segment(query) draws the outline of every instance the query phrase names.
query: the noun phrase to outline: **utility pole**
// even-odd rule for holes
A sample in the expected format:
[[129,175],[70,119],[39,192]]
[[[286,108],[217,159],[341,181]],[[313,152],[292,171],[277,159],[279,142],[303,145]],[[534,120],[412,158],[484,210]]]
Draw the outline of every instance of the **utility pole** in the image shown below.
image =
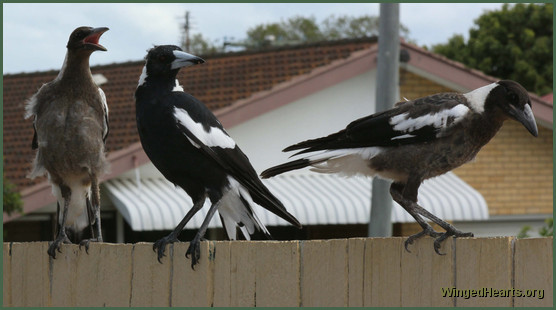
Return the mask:
[[[394,103],[398,102],[399,96],[399,59],[400,51],[399,28],[399,3],[381,3],[380,7],[377,70],[376,93],[376,112],[384,111],[392,107]],[[393,202],[389,192],[390,182],[375,177],[373,180],[371,204],[371,211],[368,235],[375,237],[387,237],[392,235],[391,213]]]
[[188,52],[190,51],[190,33],[189,35],[190,27],[190,21],[189,23],[190,12],[186,10],[185,14],[184,33],[184,42],[183,46],[185,51]]

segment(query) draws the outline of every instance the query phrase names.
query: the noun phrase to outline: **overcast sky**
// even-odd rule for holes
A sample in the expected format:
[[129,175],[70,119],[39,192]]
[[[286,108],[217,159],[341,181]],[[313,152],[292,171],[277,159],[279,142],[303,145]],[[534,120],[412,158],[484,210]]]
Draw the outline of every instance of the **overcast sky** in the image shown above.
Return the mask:
[[[35,72],[54,69],[59,70],[63,61],[69,35],[76,27],[84,25],[96,27],[105,26],[110,28],[99,41],[109,52],[95,52],[91,58],[91,65],[96,65],[139,60],[143,59],[146,50],[154,44],[179,44],[181,39],[180,24],[186,10],[190,12],[192,25],[191,33],[202,33],[205,38],[222,42],[224,38],[244,39],[249,28],[262,23],[279,22],[295,15],[314,16],[318,22],[333,14],[337,16],[342,15],[358,16],[367,15],[379,16],[379,3],[345,3],[341,4],[327,3],[283,3],[227,3],[190,4],[184,3],[155,4],[147,3],[134,4],[130,3],[117,4],[105,3],[96,4],[74,3],[63,4],[17,3],[3,3],[3,73]],[[433,3],[430,4],[400,4],[400,22],[409,28],[409,37],[419,45],[431,45],[444,42],[455,33],[462,34],[466,37],[475,19],[487,10],[499,9],[502,4],[496,3],[441,4]]]

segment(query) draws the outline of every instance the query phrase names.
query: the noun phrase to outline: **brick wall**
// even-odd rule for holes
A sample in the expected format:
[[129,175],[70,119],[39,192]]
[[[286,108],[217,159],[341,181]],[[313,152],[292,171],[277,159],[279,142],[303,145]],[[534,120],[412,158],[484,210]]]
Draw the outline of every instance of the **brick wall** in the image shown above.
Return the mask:
[[[553,136],[552,130],[539,126],[539,136],[535,139],[521,124],[509,119],[498,133],[479,153],[474,161],[454,170],[455,173],[483,195],[489,207],[490,215],[517,214],[552,214],[553,200],[553,150],[552,146]],[[454,91],[412,73],[402,70],[400,74],[400,95],[409,99],[413,99],[439,92]]]

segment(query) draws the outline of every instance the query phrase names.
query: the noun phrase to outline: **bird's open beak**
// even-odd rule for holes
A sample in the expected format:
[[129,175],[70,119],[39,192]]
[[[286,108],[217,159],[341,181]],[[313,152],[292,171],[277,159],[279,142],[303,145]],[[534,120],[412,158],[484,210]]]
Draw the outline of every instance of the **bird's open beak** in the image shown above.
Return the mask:
[[83,40],[83,43],[89,48],[93,50],[107,51],[107,49],[103,46],[99,44],[99,40],[102,34],[110,29],[106,27],[97,27],[99,28],[94,28],[92,29],[90,34]]
[[186,53],[182,51],[175,50],[173,53],[176,58],[171,64],[171,69],[178,69],[178,68],[190,66],[203,63],[205,62],[203,59],[197,56]]
[[519,110],[519,109],[512,105],[510,106],[509,113],[511,116],[524,125],[527,130],[534,136],[537,137],[538,135],[538,130],[530,104],[525,104],[523,110]]

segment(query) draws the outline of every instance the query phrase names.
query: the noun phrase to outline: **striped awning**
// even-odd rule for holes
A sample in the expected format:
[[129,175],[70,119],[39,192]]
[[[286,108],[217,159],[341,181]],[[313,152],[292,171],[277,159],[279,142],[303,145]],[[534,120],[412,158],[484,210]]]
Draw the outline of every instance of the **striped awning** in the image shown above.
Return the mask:
[[[304,225],[364,224],[370,221],[371,179],[363,177],[346,178],[333,175],[311,173],[282,175],[263,181],[269,188],[284,204],[289,211]],[[192,206],[191,198],[181,189],[175,187],[163,178],[143,178],[139,182],[134,179],[113,179],[104,183],[109,197],[134,231],[159,230],[172,230]],[[419,204],[443,220],[466,221],[484,220],[488,218],[488,209],[483,196],[451,172],[442,176],[425,181],[419,190]],[[266,226],[281,226],[290,224],[260,206],[255,211]],[[400,206],[394,203],[392,214],[392,222],[414,222],[413,218]],[[190,228],[199,228],[211,203],[207,200],[204,206],[185,227]],[[221,227],[220,219],[216,215],[208,227]]]

